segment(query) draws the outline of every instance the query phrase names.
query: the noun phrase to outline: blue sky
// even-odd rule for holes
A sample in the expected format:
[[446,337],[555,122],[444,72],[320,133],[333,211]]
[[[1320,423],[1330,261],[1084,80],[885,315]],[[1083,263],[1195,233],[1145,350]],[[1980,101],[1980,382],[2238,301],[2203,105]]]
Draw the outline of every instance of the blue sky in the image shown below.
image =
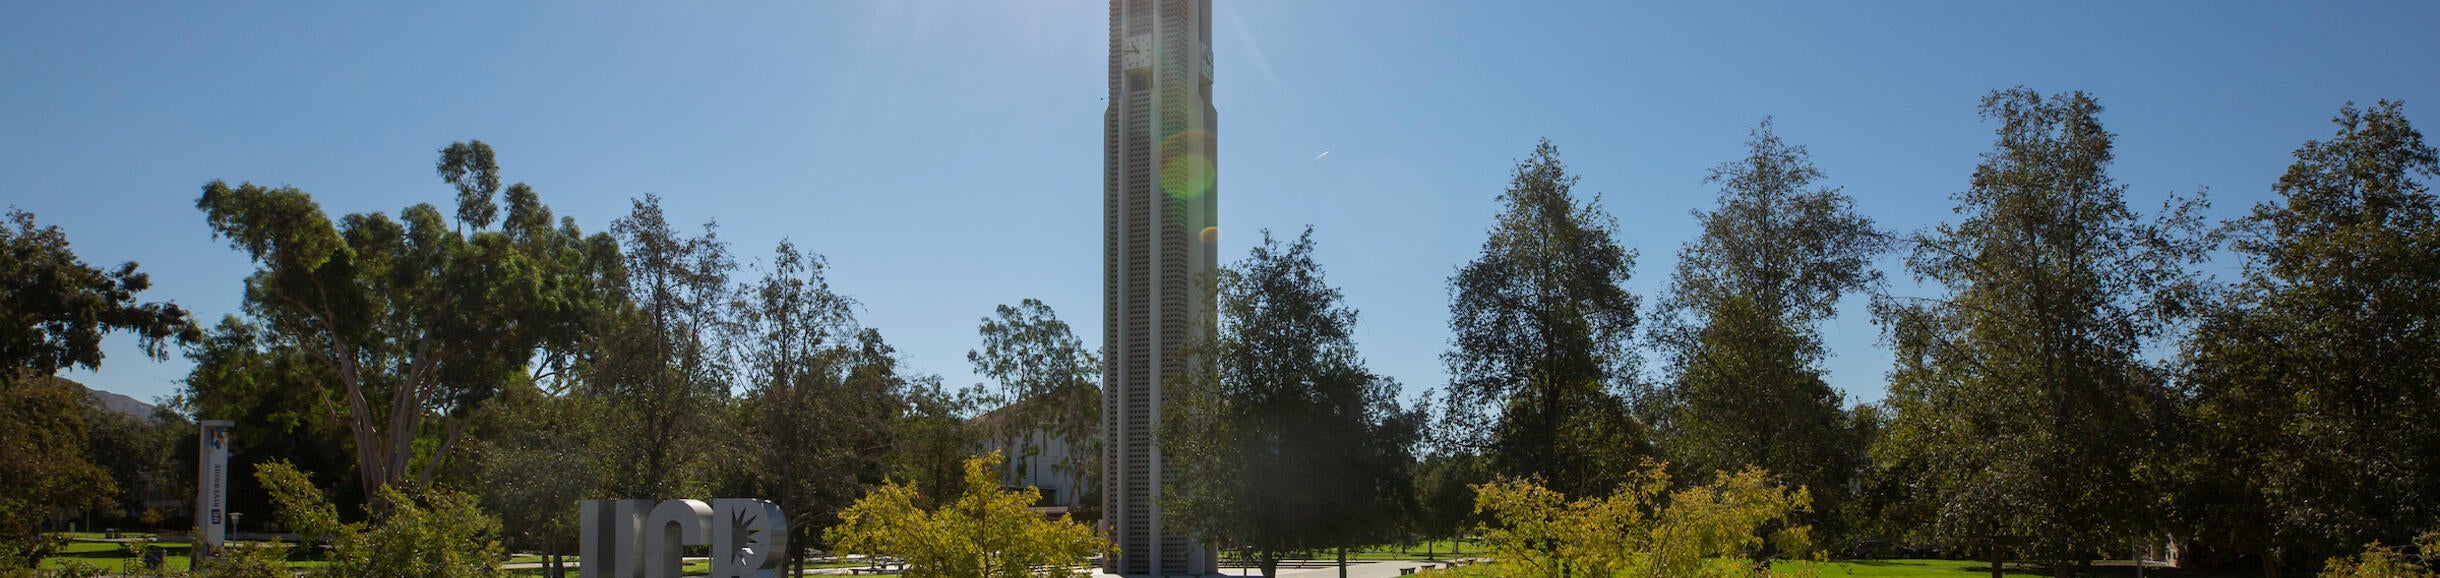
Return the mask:
[[[174,300],[211,320],[237,311],[249,262],[210,235],[192,202],[209,179],[300,186],[336,214],[452,201],[430,168],[441,145],[476,138],[495,145],[507,179],[532,184],[556,211],[600,231],[637,195],[658,193],[676,222],[716,220],[741,259],[759,260],[783,237],[830,258],[833,286],[863,301],[862,321],[883,331],[917,370],[972,384],[964,354],[993,305],[1036,296],[1099,343],[1100,190],[1106,2],[901,2],[746,3],[308,3],[20,2],[0,4],[0,200],[63,228],[89,263],[140,262],[157,285],[145,298]],[[2264,200],[2298,144],[2330,134],[2328,120],[2344,102],[2401,99],[2418,125],[2440,127],[2440,3],[1633,3],[1217,1],[1215,35],[1223,260],[1240,257],[1262,228],[1288,235],[1313,224],[1329,278],[1363,314],[1357,339],[1371,366],[1417,392],[1444,382],[1447,275],[1477,253],[1511,164],[1547,136],[1620,222],[1621,242],[1642,252],[1632,289],[1656,294],[1695,227],[1687,211],[1712,204],[1705,169],[1738,157],[1747,131],[1766,115],[1884,227],[1908,232],[1943,220],[1992,136],[1974,106],[1987,91],[2016,85],[2095,94],[2120,147],[2114,171],[2137,207],[2154,208],[2166,194],[2208,188],[2221,218]],[[1880,400],[1889,357],[1858,301],[1828,327],[1831,381],[1856,401]],[[170,393],[189,364],[144,360],[126,338],[113,338],[103,370],[70,377],[146,400]],[[1899,293],[1922,293],[1886,258]]]

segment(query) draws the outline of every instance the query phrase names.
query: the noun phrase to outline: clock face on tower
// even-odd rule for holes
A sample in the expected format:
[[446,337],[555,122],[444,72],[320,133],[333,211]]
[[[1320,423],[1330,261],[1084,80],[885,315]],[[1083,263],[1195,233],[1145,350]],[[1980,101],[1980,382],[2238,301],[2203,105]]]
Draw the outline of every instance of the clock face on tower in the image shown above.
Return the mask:
[[1122,60],[1122,67],[1128,70],[1151,67],[1154,48],[1151,35],[1137,35],[1127,39],[1125,45],[1121,48]]

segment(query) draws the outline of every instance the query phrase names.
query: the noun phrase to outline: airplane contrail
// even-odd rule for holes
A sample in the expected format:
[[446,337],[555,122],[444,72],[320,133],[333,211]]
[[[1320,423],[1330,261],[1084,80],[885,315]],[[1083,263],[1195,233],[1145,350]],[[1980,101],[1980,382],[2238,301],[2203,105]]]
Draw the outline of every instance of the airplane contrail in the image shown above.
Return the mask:
[[1329,155],[1332,151],[1326,150],[1314,157],[1314,160],[1320,160]]

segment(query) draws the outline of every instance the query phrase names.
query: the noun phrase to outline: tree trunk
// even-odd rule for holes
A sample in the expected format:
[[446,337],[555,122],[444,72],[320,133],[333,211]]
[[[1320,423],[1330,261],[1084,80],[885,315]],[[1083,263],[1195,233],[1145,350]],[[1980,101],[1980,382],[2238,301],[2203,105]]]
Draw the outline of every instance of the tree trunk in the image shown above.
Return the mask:
[[1342,546],[1337,549],[1338,578],[1346,578],[1347,572],[1347,564],[1346,547]]
[[1260,570],[1265,578],[1277,578],[1278,559],[1276,555],[1267,553],[1262,555],[1259,561]]
[[1991,552],[1991,578],[2004,578],[2003,573],[2003,552],[1994,545]]

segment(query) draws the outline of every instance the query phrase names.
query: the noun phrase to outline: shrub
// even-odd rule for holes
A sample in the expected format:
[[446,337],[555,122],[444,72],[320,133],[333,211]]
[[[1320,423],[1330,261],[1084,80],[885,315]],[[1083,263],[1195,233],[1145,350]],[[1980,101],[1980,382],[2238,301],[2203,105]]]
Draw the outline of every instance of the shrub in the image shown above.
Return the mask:
[[503,549],[498,540],[500,523],[481,511],[474,496],[435,488],[413,496],[388,486],[382,487],[368,509],[380,508],[375,523],[341,523],[335,508],[304,475],[285,462],[270,462],[257,469],[257,477],[269,492],[284,525],[310,538],[331,541],[331,561],[319,574],[335,578],[412,576],[442,578],[502,576]]
[[196,571],[197,578],[294,578],[285,562],[291,546],[275,540],[266,544],[242,544],[232,543],[223,548],[220,556],[204,561]]
[[965,463],[965,485],[960,495],[928,512],[917,506],[918,493],[913,486],[890,483],[875,489],[839,514],[841,522],[826,532],[826,537],[841,551],[900,558],[906,564],[905,577],[1025,578],[1035,576],[1080,576],[1074,567],[1099,550],[1115,555],[1116,549],[1086,526],[1064,517],[1054,521],[1028,509],[1040,496],[1034,488],[1012,491],[1002,489],[995,474],[1002,458],[997,451],[989,456],[970,459]]
[[[1492,567],[1496,575],[1512,578],[1638,576],[1668,577],[1701,576],[1752,576],[1757,570],[1744,559],[1765,545],[1763,530],[1810,506],[1809,492],[1802,488],[1785,488],[1771,482],[1759,468],[1724,476],[1711,483],[1669,493],[1670,480],[1660,464],[1648,462],[1609,497],[1569,500],[1535,480],[1507,479],[1477,486],[1477,510],[1493,520],[1485,526],[1485,541],[1498,563]],[[1809,550],[1806,527],[1796,526],[1770,532],[1770,543],[1781,552],[1800,553]]]
[[2421,534],[2416,540],[2411,551],[2404,551],[2372,542],[2361,555],[2331,558],[2321,573],[2321,578],[2435,578],[2440,576],[2433,568],[2435,555],[2440,555],[2440,529]]

